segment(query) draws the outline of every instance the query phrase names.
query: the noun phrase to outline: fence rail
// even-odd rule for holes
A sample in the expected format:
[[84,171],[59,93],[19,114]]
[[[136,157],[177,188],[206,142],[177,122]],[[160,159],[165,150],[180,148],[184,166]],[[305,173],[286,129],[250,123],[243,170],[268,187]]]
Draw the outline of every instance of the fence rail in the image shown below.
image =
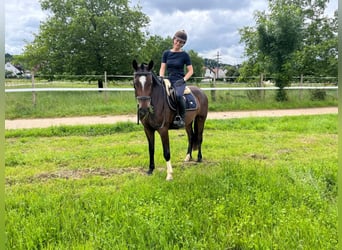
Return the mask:
[[[22,92],[59,92],[76,91],[74,92],[81,91],[109,91],[107,92],[114,91],[134,91],[134,89],[132,88],[21,88],[19,89],[5,89],[6,94],[7,93]],[[279,88],[277,87],[205,87],[200,89],[207,91],[217,90],[220,91],[228,91],[261,90],[279,90]],[[292,87],[286,87],[283,89],[290,90],[309,90],[322,89],[331,90],[338,89],[338,86],[294,86]]]

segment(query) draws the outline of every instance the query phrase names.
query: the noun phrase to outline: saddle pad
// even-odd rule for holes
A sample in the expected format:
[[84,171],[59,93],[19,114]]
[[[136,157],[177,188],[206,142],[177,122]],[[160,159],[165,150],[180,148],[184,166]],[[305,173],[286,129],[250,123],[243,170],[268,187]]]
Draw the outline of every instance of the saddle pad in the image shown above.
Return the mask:
[[197,109],[197,105],[194,95],[191,93],[187,94],[184,95],[186,102],[185,100],[186,106],[186,110],[192,110]]

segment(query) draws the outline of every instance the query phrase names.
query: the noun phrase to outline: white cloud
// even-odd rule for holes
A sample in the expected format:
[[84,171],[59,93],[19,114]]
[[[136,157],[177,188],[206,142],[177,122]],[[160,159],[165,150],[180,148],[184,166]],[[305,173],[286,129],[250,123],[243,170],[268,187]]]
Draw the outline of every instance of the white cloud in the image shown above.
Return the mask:
[[155,11],[150,17],[151,22],[148,30],[151,35],[159,35],[163,37],[171,36],[178,30],[184,29],[188,34],[188,42],[185,47],[186,51],[192,49],[198,52],[202,56],[209,58],[214,57],[219,50],[222,55],[222,62],[231,64],[240,63],[242,60],[241,55],[243,52],[243,47],[239,44],[240,38],[238,31],[242,27],[253,25],[253,15],[248,12],[239,10],[235,11],[227,9],[219,10],[218,9],[214,11],[204,10],[191,10],[186,12],[176,11],[169,13],[163,13],[159,11]]
[[[177,30],[183,29],[187,31],[189,38],[185,48],[187,50],[193,49],[202,56],[208,58],[214,58],[219,51],[222,62],[232,64],[241,63],[243,54],[243,45],[239,44],[240,38],[238,30],[246,26],[255,26],[254,15],[256,10],[262,11],[266,9],[268,5],[267,0],[188,0],[131,0],[131,5],[141,4],[143,13],[149,16],[151,21],[147,30],[153,35],[159,35],[165,38],[168,36],[172,37]],[[34,38],[33,33],[39,32],[39,26],[40,22],[46,20],[47,14],[42,11],[38,0],[13,0],[5,2],[5,45],[6,53],[15,54],[21,54],[26,42],[31,42]],[[331,15],[337,8],[337,1],[330,1],[326,12]]]
[[5,2],[5,47],[6,53],[14,54],[18,54],[22,53],[23,48],[27,42],[31,42],[34,38],[33,34],[39,32],[39,26],[41,21],[45,20],[46,16],[41,9],[38,1],[32,0],[12,0]]

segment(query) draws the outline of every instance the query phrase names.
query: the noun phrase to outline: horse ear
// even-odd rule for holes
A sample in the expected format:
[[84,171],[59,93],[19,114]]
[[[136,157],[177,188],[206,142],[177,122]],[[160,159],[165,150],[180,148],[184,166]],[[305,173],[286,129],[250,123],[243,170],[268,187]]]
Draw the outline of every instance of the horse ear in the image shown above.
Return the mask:
[[136,60],[134,59],[132,63],[132,65],[135,71],[139,70],[138,69],[138,64]]
[[153,60],[151,60],[148,65],[148,69],[149,71],[152,70],[152,69],[154,65],[154,64]]

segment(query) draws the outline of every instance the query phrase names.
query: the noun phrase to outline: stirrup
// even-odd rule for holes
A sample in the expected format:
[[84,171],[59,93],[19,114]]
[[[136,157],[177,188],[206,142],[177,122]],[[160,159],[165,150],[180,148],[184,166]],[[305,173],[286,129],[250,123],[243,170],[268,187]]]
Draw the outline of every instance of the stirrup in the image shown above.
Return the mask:
[[174,122],[178,122],[183,119],[181,117],[180,115],[176,115],[174,119]]
[[185,126],[185,123],[183,119],[180,115],[177,115],[174,120],[173,123],[175,125],[179,128],[181,128]]

